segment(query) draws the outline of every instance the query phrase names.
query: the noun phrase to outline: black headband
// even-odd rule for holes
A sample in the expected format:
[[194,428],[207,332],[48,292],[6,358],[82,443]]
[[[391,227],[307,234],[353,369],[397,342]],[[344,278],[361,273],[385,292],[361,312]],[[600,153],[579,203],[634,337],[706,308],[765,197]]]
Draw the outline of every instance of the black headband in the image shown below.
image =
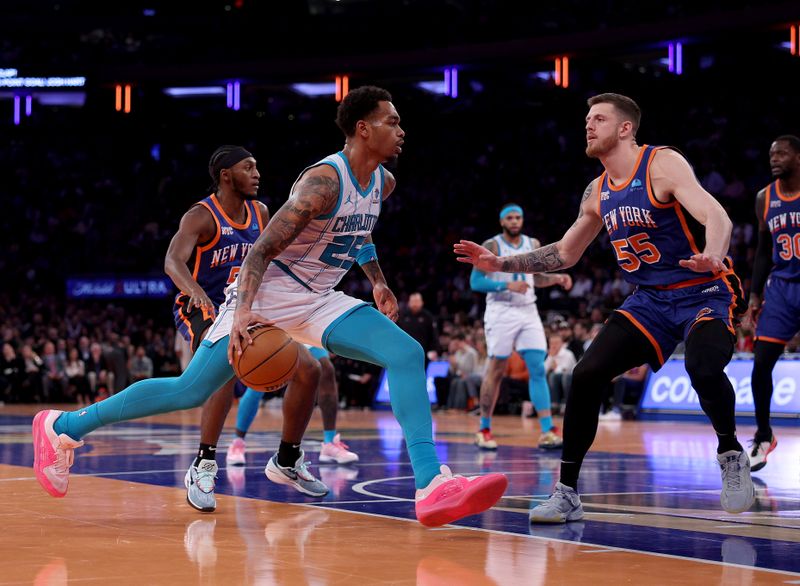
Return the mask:
[[212,177],[214,180],[218,180],[221,170],[230,168],[246,158],[252,157],[251,153],[242,147],[237,147],[214,163],[212,171]]

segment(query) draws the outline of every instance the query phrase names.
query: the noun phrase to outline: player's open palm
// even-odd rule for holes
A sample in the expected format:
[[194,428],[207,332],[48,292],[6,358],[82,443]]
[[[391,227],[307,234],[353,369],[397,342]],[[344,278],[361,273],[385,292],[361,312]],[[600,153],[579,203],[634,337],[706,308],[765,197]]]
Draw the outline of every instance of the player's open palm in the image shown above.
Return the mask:
[[687,268],[693,271],[701,273],[705,272],[720,273],[726,270],[723,260],[719,256],[700,253],[692,256],[688,259],[678,261],[681,267]]
[[234,357],[238,357],[242,352],[244,347],[253,343],[252,337],[248,328],[254,325],[275,325],[273,322],[254,312],[247,310],[243,310],[237,309],[234,314],[228,349],[228,357],[229,363],[233,364]]
[[373,294],[378,310],[394,322],[398,319],[399,309],[397,300],[394,294],[388,286],[382,284],[378,284],[373,289]]
[[458,256],[457,261],[464,263],[471,264],[477,269],[488,272],[495,272],[500,270],[502,260],[486,248],[474,242],[466,240],[461,240],[454,245],[454,253]]

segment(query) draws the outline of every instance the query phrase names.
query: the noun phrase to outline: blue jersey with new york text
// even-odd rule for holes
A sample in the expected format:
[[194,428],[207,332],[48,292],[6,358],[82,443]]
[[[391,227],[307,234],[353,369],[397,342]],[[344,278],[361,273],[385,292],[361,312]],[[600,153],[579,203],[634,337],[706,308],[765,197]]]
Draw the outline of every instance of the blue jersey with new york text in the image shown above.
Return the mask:
[[619,265],[626,280],[636,285],[668,287],[701,278],[711,277],[711,273],[699,273],[680,266],[678,262],[700,252],[704,245],[704,232],[700,224],[687,213],[676,199],[667,204],[657,201],[652,191],[649,174],[650,165],[656,152],[664,148],[644,145],[641,149],[633,174],[621,185],[612,185],[606,172],[599,177],[599,212],[607,230]]
[[800,281],[800,194],[789,196],[783,193],[778,180],[766,186],[764,219],[772,236],[774,266],[770,274],[791,281]]
[[261,215],[254,201],[245,201],[246,215],[243,223],[239,224],[226,215],[215,193],[195,204],[204,206],[212,213],[216,226],[216,233],[208,243],[198,243],[188,264],[194,278],[217,307],[224,301],[224,289],[236,278],[245,257],[263,229]]

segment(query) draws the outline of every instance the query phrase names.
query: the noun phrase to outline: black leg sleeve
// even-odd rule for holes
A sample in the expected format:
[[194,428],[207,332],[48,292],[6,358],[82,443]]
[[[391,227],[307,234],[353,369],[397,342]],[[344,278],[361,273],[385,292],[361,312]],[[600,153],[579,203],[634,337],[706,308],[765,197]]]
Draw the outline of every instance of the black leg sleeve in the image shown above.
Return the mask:
[[655,352],[647,338],[621,314],[615,312],[596,337],[574,369],[571,388],[567,401],[564,419],[564,439],[560,482],[577,490],[577,481],[582,462],[596,436],[599,412],[604,392],[613,378],[636,366],[654,362]]
[[720,442],[719,452],[742,448],[736,439],[735,406],[735,394],[729,379],[723,371],[732,356],[734,345],[733,336],[721,320],[709,320],[700,323],[690,333],[686,341],[686,354],[685,365],[693,386],[697,393],[703,410],[709,418]]
[[777,362],[784,350],[784,345],[779,343],[757,340],[754,347],[754,363],[751,380],[755,411],[755,415],[758,427],[757,434],[758,441],[769,441],[773,435],[770,424],[770,407],[773,390],[772,372]]

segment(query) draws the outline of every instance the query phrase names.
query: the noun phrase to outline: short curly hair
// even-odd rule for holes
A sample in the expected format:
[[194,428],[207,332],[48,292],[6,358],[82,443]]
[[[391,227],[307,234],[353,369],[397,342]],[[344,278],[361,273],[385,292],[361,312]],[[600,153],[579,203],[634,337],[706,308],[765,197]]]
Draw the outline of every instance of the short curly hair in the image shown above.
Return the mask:
[[362,86],[348,93],[339,105],[337,110],[336,123],[346,137],[354,136],[357,122],[366,118],[378,108],[380,101],[392,101],[392,96],[387,90],[374,86]]

